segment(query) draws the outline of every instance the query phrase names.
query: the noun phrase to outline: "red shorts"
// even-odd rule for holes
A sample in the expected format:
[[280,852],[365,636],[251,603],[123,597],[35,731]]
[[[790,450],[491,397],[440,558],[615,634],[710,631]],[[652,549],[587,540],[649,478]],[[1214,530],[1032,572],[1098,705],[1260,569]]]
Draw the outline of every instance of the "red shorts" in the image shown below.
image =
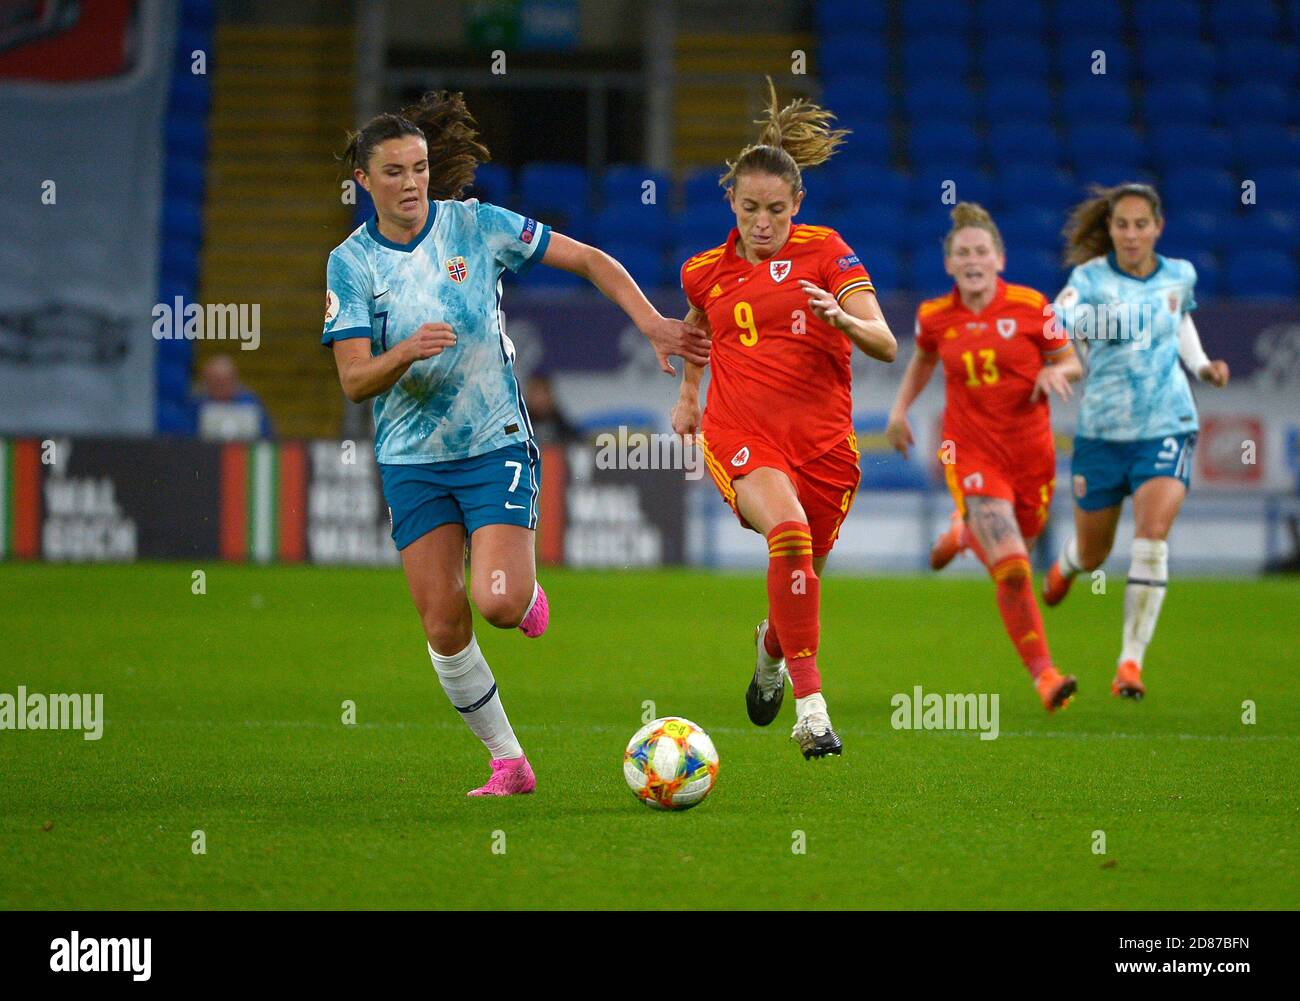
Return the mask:
[[800,464],[766,441],[747,433],[715,428],[706,436],[696,435],[707,466],[716,486],[743,526],[752,529],[737,508],[734,480],[762,467],[778,469],[790,478],[806,515],[812,536],[814,558],[827,555],[835,542],[842,522],[850,509],[861,477],[860,456],[855,435],[851,430],[842,441],[821,455]]
[[[1038,536],[1046,525],[1054,489],[1056,468],[1054,450],[1035,455],[1015,469],[1008,469],[1006,465],[963,445],[956,450],[957,461],[944,464],[945,479],[961,516],[966,517],[966,496],[980,496],[1004,499],[1012,504],[1021,535],[1027,541]],[[941,462],[945,455],[940,451]]]

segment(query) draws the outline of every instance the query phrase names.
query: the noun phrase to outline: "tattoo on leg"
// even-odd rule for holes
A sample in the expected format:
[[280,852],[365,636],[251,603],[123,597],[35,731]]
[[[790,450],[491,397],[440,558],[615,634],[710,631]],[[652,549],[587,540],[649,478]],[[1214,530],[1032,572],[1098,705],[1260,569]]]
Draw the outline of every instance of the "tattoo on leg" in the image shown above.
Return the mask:
[[1019,536],[1019,531],[1010,504],[1003,499],[972,496],[967,499],[968,520],[972,531],[986,548],[996,545],[1005,539]]

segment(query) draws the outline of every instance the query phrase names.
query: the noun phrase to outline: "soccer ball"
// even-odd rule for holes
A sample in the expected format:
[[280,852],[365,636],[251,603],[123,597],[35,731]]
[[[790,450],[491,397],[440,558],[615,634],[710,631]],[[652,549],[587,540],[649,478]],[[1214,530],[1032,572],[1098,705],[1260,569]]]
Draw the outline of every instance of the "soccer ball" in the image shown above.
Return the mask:
[[719,766],[718,755],[710,738],[701,728],[687,719],[671,716],[654,720],[637,731],[628,744],[624,756],[624,776],[634,794],[646,805],[656,809],[685,810],[702,802],[714,786]]

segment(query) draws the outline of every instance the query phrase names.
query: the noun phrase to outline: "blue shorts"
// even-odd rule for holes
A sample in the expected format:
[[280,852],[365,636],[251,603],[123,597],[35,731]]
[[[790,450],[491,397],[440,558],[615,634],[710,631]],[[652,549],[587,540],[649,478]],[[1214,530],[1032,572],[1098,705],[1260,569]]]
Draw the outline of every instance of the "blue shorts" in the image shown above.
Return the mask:
[[393,539],[399,551],[440,525],[451,523],[464,524],[468,536],[484,525],[507,524],[536,529],[541,467],[540,451],[532,439],[469,458],[421,464],[379,464],[385,500],[389,508]]
[[1073,493],[1077,506],[1086,511],[1094,511],[1118,505],[1148,480],[1164,476],[1176,478],[1189,488],[1193,448],[1196,441],[1196,431],[1180,434],[1126,442],[1080,437],[1075,438],[1071,468]]

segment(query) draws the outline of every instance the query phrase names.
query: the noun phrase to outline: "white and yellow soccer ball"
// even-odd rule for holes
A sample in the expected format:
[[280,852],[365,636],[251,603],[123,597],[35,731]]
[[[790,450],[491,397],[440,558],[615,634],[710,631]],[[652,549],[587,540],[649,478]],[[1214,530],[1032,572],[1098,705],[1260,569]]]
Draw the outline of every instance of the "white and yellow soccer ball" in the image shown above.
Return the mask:
[[707,733],[688,719],[670,716],[654,720],[638,730],[628,743],[624,756],[624,776],[634,794],[647,806],[658,809],[683,810],[697,805],[704,800],[715,784],[719,766],[718,754]]

